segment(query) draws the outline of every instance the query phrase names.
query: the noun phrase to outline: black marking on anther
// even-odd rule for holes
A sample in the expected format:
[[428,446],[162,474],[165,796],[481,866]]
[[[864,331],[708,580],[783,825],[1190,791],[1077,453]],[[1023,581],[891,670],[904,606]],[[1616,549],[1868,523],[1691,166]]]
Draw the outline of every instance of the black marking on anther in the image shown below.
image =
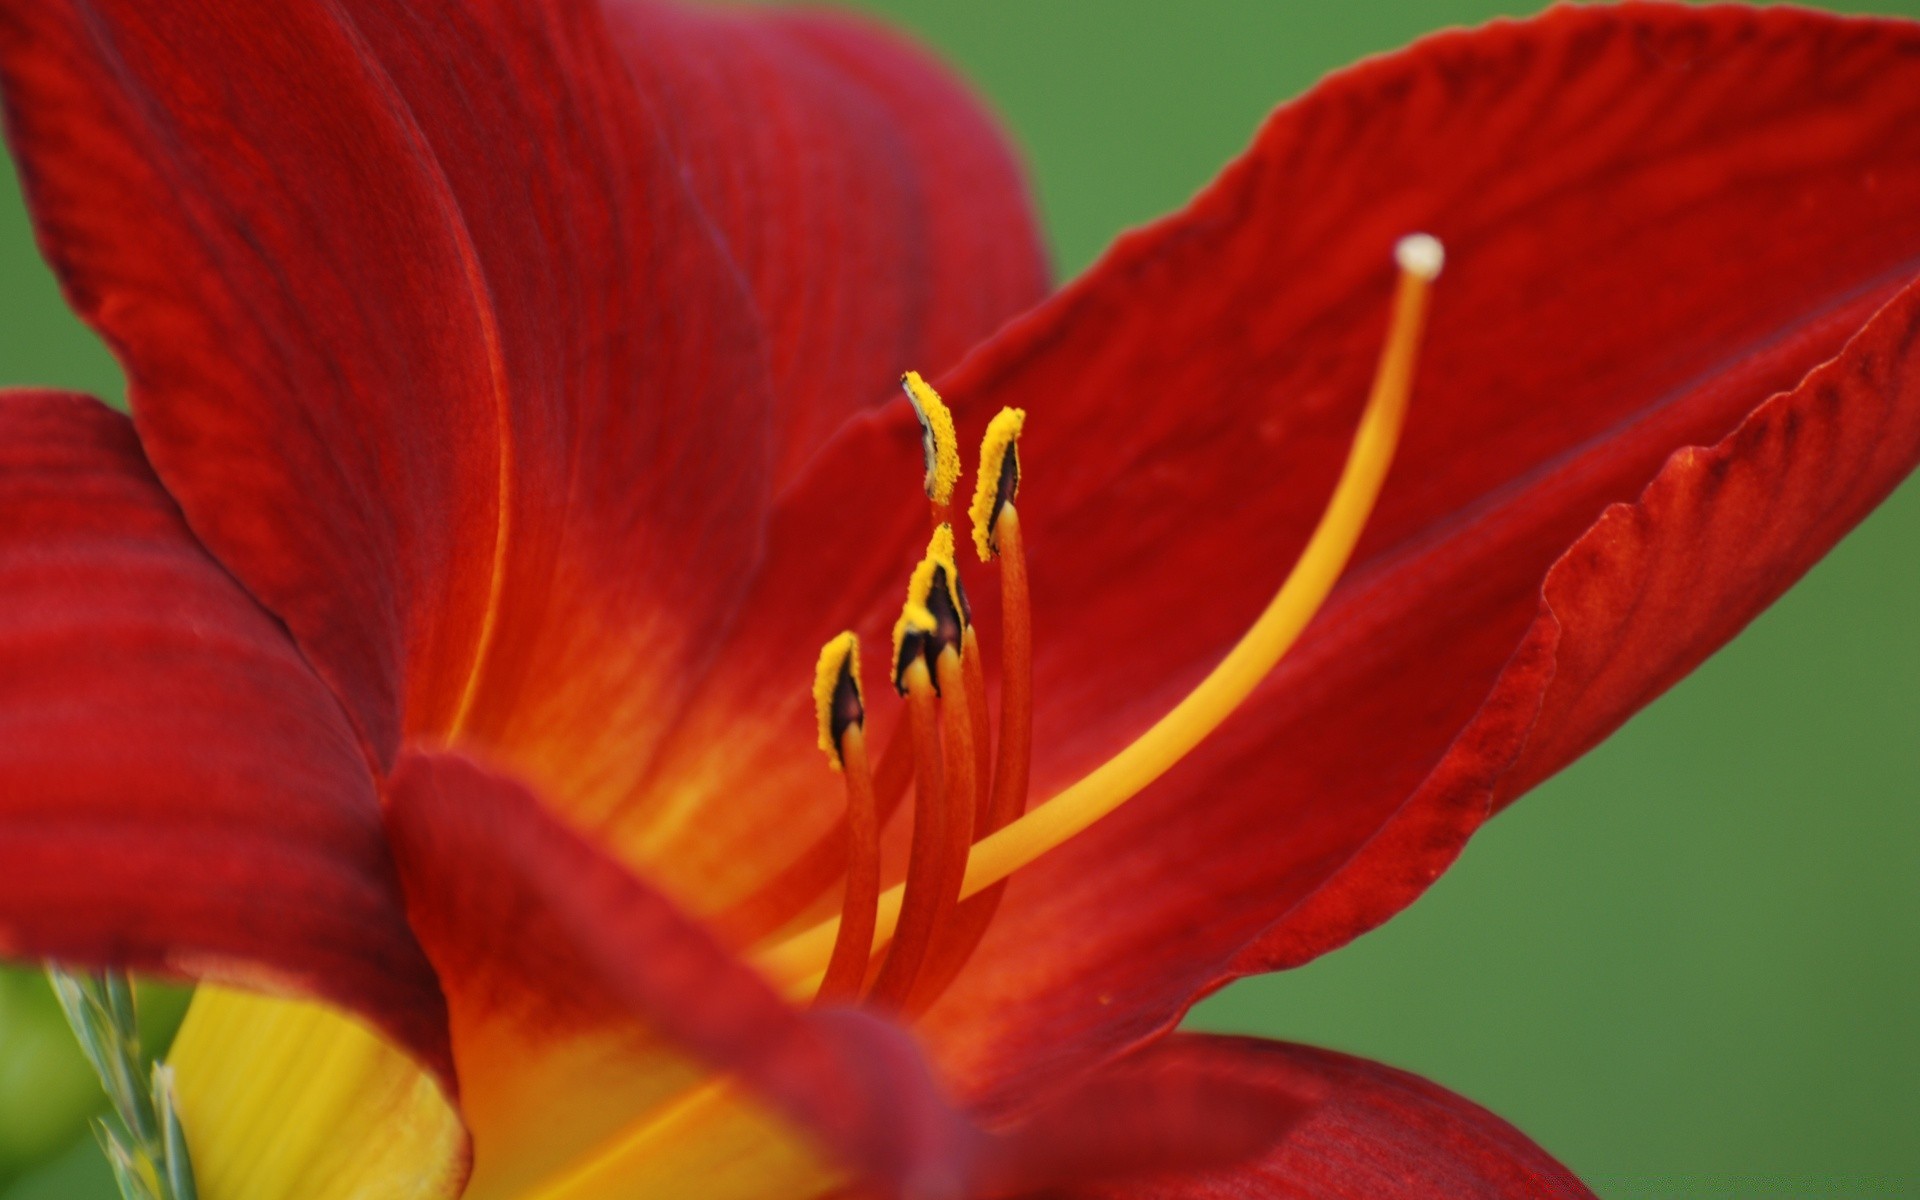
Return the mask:
[[855,725],[864,727],[864,703],[853,670],[853,655],[842,658],[833,692],[829,714],[829,732],[837,754],[844,763],[844,733]]
[[934,620],[933,628],[927,630],[911,629],[902,635],[898,657],[894,665],[895,690],[906,695],[905,672],[917,658],[925,664],[936,695],[940,692],[937,663],[942,652],[950,648],[958,655],[964,630],[971,622],[971,607],[956,577],[949,577],[946,567],[935,565],[925,603]]
[[928,633],[917,630],[909,630],[901,636],[898,655],[894,665],[893,678],[896,691],[903,696],[909,692],[905,680],[906,672],[916,659],[924,659],[931,671],[933,660],[926,655]]
[[971,618],[970,607],[959,587],[957,579],[950,579],[945,566],[935,566],[926,603],[935,620],[932,641],[928,648],[928,664],[931,669],[940,649],[947,647],[959,648],[961,635]]
[[1016,438],[1008,443],[1001,460],[994,501],[987,526],[987,538],[997,553],[997,525],[1003,511],[1016,497],[1020,481],[1020,468],[1018,458],[1018,442]]

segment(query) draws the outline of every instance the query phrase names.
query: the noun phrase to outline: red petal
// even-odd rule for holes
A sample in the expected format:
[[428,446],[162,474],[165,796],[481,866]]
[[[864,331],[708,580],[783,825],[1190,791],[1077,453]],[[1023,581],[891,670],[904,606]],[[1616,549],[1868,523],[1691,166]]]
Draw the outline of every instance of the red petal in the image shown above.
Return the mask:
[[383,754],[394,744],[404,668],[431,660],[452,681],[473,648],[488,591],[489,556],[459,552],[493,543],[495,487],[472,485],[497,473],[490,335],[453,203],[379,68],[341,22],[320,6],[163,6],[54,0],[8,5],[0,16],[0,58],[11,137],[42,242],[79,313],[98,327],[123,358],[144,444],[202,539],[286,621]]
[[[1657,9],[1559,12],[1536,22],[1446,38],[1343,77],[1279,118],[1262,139],[1275,152],[1313,146],[1356,95],[1404,95],[1396,149],[1366,145],[1369,160],[1418,168],[1419,190],[1346,210],[1352,222],[1428,224],[1448,238],[1457,270],[1443,281],[1408,440],[1360,558],[1314,630],[1247,708],[1165,783],[1016,883],[978,962],[935,1025],[967,1077],[1017,1091],[1008,1069],[1041,1071],[1165,1027],[1197,996],[1240,974],[1298,964],[1385,920],[1438,877],[1497,798],[1508,798],[1562,766],[1703,659],[1782,592],[1920,462],[1920,365],[1912,338],[1920,291],[1894,292],[1920,268],[1920,27],[1793,14]],[[1147,551],[1133,539],[1165,519],[1209,534],[1200,546],[1166,545],[1150,592],[1102,615],[1098,591],[1070,633],[1058,607],[1049,625],[1068,644],[1083,632],[1160,657],[1258,601],[1244,571],[1207,571],[1199,557],[1272,541],[1242,517],[1292,536],[1323,492],[1258,488],[1262,413],[1252,407],[1197,451],[1244,500],[1205,517],[1176,486],[1201,460],[1176,447],[1146,470],[1171,513],[1144,492],[1131,520],[1123,484],[1098,504],[1110,536],[1063,511],[1058,524],[1084,538],[1035,566],[1036,591]],[[1339,457],[1310,400],[1344,395],[1363,366],[1364,321],[1328,308],[1316,319],[1314,347],[1351,346],[1350,363],[1310,362],[1296,384],[1303,403],[1267,417],[1294,448],[1264,451],[1286,478],[1322,479]],[[1043,388],[1059,339],[1003,379]],[[1155,677],[1149,661],[1140,694],[1160,703],[1193,669]],[[1243,169],[1200,203],[1224,206],[1261,178]],[[1194,604],[1192,578],[1203,578],[1219,606]],[[1530,163],[1519,178],[1486,169],[1495,161]],[[1729,179],[1741,183],[1738,201],[1715,202]],[[1044,487],[1044,452],[1023,459]]]
[[[1138,1171],[1239,1161],[1269,1146],[1310,1111],[1323,1089],[1264,1077],[1250,1084],[1215,1039],[1180,1039],[1144,1050],[1044,1104],[1001,1133],[985,1135],[949,1108],[905,1034],[865,1014],[843,1010],[797,1013],[676,906],[552,818],[520,785],[458,755],[409,752],[391,780],[389,819],[413,919],[448,988],[456,1051],[482,1188],[513,1191],[646,1114],[646,1108],[609,1111],[604,1101],[619,1095],[604,1082],[655,1034],[738,1078],[811,1130],[843,1161],[911,1196],[941,1179],[970,1181],[967,1194],[998,1195]],[[551,1126],[535,1132],[499,1127],[488,1098],[544,1073],[592,1031],[625,1028],[613,1054],[574,1058],[578,1091],[557,1111],[521,1111],[517,1116]],[[539,1166],[499,1163],[503,1145],[539,1139]],[[498,1056],[507,1024],[518,1029],[512,1058]]]
[[[783,1003],[760,978],[656,892],[554,820],[522,786],[456,755],[408,753],[389,784],[389,821],[413,920],[449,991],[455,1049],[475,1138],[477,1172],[514,1170],[488,1158],[525,1131],[491,1126],[483,1095],[549,1068],[568,1046],[597,1032],[624,1030],[627,1053],[643,1050],[652,1030],[717,1069],[731,1072],[819,1137],[840,1159],[877,1179],[893,1182],[967,1170],[976,1137],[943,1103],[925,1067],[902,1033],[862,1014],[833,1010],[804,1015]],[[583,1149],[646,1110],[610,1111],[576,1095],[545,1134]],[[485,1057],[509,1024],[527,1055],[510,1062]],[[585,1089],[623,1064],[612,1054],[581,1065],[580,1084]],[[552,1144],[537,1148],[553,1164]]]
[[[1006,403],[1029,409],[1021,502],[1036,595],[1036,791],[1043,796],[1162,713],[1243,630],[1309,532],[1340,465],[1379,345],[1395,235],[1430,228],[1450,246],[1405,443],[1356,564],[1320,622],[1250,706],[1160,786],[1018,878],[973,967],[928,1027],[964,1085],[1013,1097],[1037,1079],[1165,1028],[1198,992],[1242,972],[1301,961],[1388,917],[1450,862],[1529,736],[1556,648],[1529,636],[1549,568],[1610,504],[1634,499],[1677,449],[1714,443],[1844,345],[1920,268],[1920,27],[1788,11],[1631,6],[1557,10],[1537,20],[1442,36],[1339,75],[1273,117],[1253,149],[1182,214],[1123,240],[1089,276],[976,352],[943,386],[969,425]],[[804,678],[806,655],[834,627],[884,630],[923,532],[912,421],[899,411],[853,426],[787,496],[744,628],[689,730],[728,747],[741,797],[781,794],[782,830],[769,830],[764,799],[721,807],[679,851],[724,861],[803,828],[833,802],[757,731],[723,741],[776,679]],[[1637,631],[1631,678],[1593,703],[1513,785],[1549,772],[1739,627],[1911,469],[1916,411],[1909,369],[1887,330],[1859,342],[1838,373],[1865,371],[1838,408],[1798,396],[1801,456],[1756,459],[1756,470],[1810,471],[1847,491],[1822,508],[1781,506],[1759,540],[1742,515],[1702,589],[1724,612],[1673,609]],[[868,541],[825,538],[852,513],[874,513]],[[787,716],[794,756],[804,749],[804,699],[795,688]],[[1316,892],[1315,907],[1261,942],[1269,927]],[[1498,685],[1510,659],[1534,684]],[[992,627],[991,588],[976,587],[977,608]],[[825,614],[787,598],[834,595]],[[1882,316],[1897,331],[1912,298]]]
[[1386,1066],[1310,1047],[1252,1040],[1185,1036],[1169,1039],[1169,1053],[1235,1063],[1241,1086],[1287,1094],[1316,1091],[1324,1100],[1287,1138],[1258,1160],[1225,1170],[1070,1191],[1069,1195],[1121,1200],[1283,1200],[1455,1200],[1460,1197],[1521,1200],[1585,1200],[1593,1195],[1574,1176],[1513,1127],[1478,1106],[1427,1081]]
[[189,6],[57,0],[7,6],[0,30],[8,112],[43,241],[78,307],[122,352],[143,441],[201,537],[293,630],[384,759],[403,730],[448,730],[513,746],[579,790],[618,786],[644,761],[649,713],[724,617],[757,544],[770,450],[766,361],[751,303],[652,126],[594,6],[520,1]]
[[1109,1066],[999,1135],[981,1190],[989,1194],[1019,1194],[1047,1188],[1181,1174],[1242,1165],[1270,1152],[1314,1113],[1327,1097],[1326,1083],[1303,1073],[1287,1079],[1248,1053],[1248,1046],[1266,1046],[1231,1038],[1178,1036],[1152,1043]]
[[1023,181],[998,131],[943,67],[883,31],[847,17],[822,13],[729,11],[626,2],[609,6],[610,23],[708,215],[712,216],[752,287],[768,334],[778,404],[774,483],[784,484],[848,415],[894,396],[903,369],[943,370],[1004,320],[1042,297],[1047,275]]
[[367,764],[335,700],[279,627],[199,548],[144,460],[128,420],[81,396],[14,391],[0,401],[0,698],[0,952],[212,979],[323,998],[370,1018],[429,1065],[446,1071],[445,1012],[434,977],[407,927]]

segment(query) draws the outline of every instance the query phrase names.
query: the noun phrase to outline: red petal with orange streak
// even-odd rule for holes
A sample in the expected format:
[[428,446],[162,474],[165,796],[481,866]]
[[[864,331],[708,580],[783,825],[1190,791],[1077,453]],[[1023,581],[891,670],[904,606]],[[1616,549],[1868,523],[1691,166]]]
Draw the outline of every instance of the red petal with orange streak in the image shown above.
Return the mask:
[[219,980],[327,1000],[359,1012],[429,1065],[448,1075],[444,1006],[433,974],[410,933],[385,840],[370,770],[338,704],[278,625],[199,547],[148,467],[127,419],[82,396],[12,391],[0,397],[0,725],[0,953]]
[[28,0],[0,5],[0,66],[10,138],[41,242],[78,313],[102,332],[126,366],[135,418],[150,458],[202,541],[288,624],[380,756],[393,753],[410,677],[425,708],[441,711],[456,701],[487,604],[499,466],[492,315],[454,199],[383,68],[331,6],[199,3],[155,5],[126,0]]
[[460,732],[497,750],[585,822],[622,808],[640,787],[654,739],[728,619],[757,552],[769,487],[847,410],[874,401],[905,362],[944,362],[1038,292],[1041,276],[1018,178],[995,134],[956,86],[890,41],[835,18],[684,15],[637,3],[607,14],[596,4],[366,0],[319,6],[57,0],[0,6],[0,56],[13,137],[43,242],[77,307],[121,352],[143,440],[200,536],[291,628],[385,763],[405,733]]
[[[1252,1087],[1211,1043],[1148,1048],[987,1134],[950,1108],[905,1032],[861,1012],[791,1009],[755,974],[668,900],[552,817],[526,788],[462,755],[408,752],[389,784],[389,821],[414,923],[448,990],[465,1115],[475,1138],[477,1192],[511,1195],[608,1147],[701,1079],[676,1070],[671,1054],[684,1053],[739,1080],[814,1136],[839,1159],[894,1194],[934,1195],[933,1180],[964,1181],[967,1195],[1011,1195],[1061,1183],[1240,1161],[1271,1146],[1319,1103],[1321,1088],[1264,1080]],[[528,1090],[548,1092],[556,1059],[577,1069],[576,1087],[556,1105],[526,1104]],[[673,1086],[636,1107],[637,1092],[616,1090],[646,1070]]]
[[1116,1185],[1068,1189],[1062,1196],[1088,1200],[1449,1200],[1473,1196],[1489,1200],[1591,1200],[1592,1193],[1567,1170],[1505,1121],[1467,1100],[1418,1077],[1375,1063],[1305,1046],[1253,1040],[1182,1035],[1153,1047],[1160,1055],[1205,1058],[1216,1071],[1229,1061],[1240,1084],[1256,1094],[1317,1092],[1323,1100],[1286,1138],[1259,1158],[1224,1170],[1169,1175]]
[[[389,783],[390,828],[414,923],[447,988],[466,1111],[475,1139],[477,1179],[497,1188],[502,1175],[531,1180],[568,1160],[553,1145],[578,1142],[581,1150],[648,1111],[645,1104],[609,1113],[589,1091],[610,1075],[673,1071],[669,1052],[689,1053],[712,1069],[728,1071],[813,1133],[844,1162],[881,1181],[964,1170],[974,1150],[974,1133],[947,1108],[905,1034],[851,1010],[801,1014],[669,901],[551,817],[528,789],[459,755],[409,752]],[[594,1038],[610,1049],[585,1063],[568,1111],[518,1113],[521,1121],[549,1121],[551,1129],[501,1128],[488,1098],[513,1092],[515,1076],[544,1071]],[[499,1158],[510,1138],[545,1160],[531,1167]],[[658,1104],[699,1079],[681,1070],[666,1093],[645,1098]],[[583,1100],[596,1101],[592,1130],[576,1129]],[[530,1052],[508,1062],[489,1052],[509,1042]]]
[[1025,184],[1000,133],[947,69],[897,37],[854,16],[824,12],[728,10],[614,0],[608,21],[700,199],[752,287],[768,336],[777,401],[774,485],[785,484],[847,416],[895,396],[904,369],[942,371],[1009,317],[1043,297],[1047,273]]
[[[1427,221],[1449,237],[1455,270],[1443,280],[1408,441],[1357,563],[1312,632],[1245,710],[1160,786],[1016,883],[971,977],[951,996],[939,1033],[964,1076],[1009,1095],[1021,1074],[1165,1028],[1197,997],[1238,975],[1299,964],[1383,922],[1432,883],[1491,809],[1569,762],[1695,666],[1792,584],[1920,462],[1920,289],[1904,285],[1920,268],[1920,25],[1843,23],[1806,15],[1658,10],[1630,16],[1567,13],[1527,26],[1432,42],[1411,61],[1449,64],[1445,79],[1503,81],[1485,62],[1532,44],[1531,71],[1578,70],[1593,120],[1659,112],[1659,134],[1678,143],[1636,186],[1623,167],[1597,176],[1588,195],[1542,189],[1531,228],[1488,229],[1443,206]],[[1155,576],[1152,606],[1179,600],[1178,568]],[[1616,90],[1623,71],[1637,63],[1656,75],[1630,94]],[[1578,255],[1556,263],[1539,250],[1586,237]],[[1155,860],[1120,870],[1129,849],[1151,843]],[[1739,203],[1716,204],[1714,187],[1740,179]],[[1215,577],[1222,603],[1239,585]],[[1657,285],[1677,270],[1691,286]]]
[[[1902,340],[1920,248],[1920,26],[1789,11],[1630,6],[1559,9],[1535,20],[1443,35],[1336,76],[1273,117],[1250,152],[1181,214],[1122,240],[1089,275],[981,349],[941,384],[971,430],[1004,403],[1028,408],[1020,501],[1035,595],[1036,795],[1042,798],[1163,713],[1245,628],[1306,538],[1343,459],[1383,331],[1395,236],[1428,228],[1449,246],[1405,440],[1353,569],[1309,634],[1248,707],[1167,780],[1016,879],[978,957],[927,1028],[966,1090],[1004,1100],[1166,1027],[1198,994],[1240,973],[1303,961],[1386,919],[1444,869],[1494,797],[1539,780],[1689,668],[1786,587],[1911,469],[1919,410]],[[879,639],[924,530],[913,422],[893,411],[853,424],[782,504],[754,613],[705,694],[708,729],[737,729],[769,679],[802,678],[809,648],[848,623]],[[1766,411],[1795,413],[1798,452],[1762,446],[1783,414],[1762,419],[1716,454],[1673,464],[1731,459],[1803,501],[1755,511],[1705,503],[1688,519],[1717,549],[1690,555],[1701,607],[1650,606],[1617,647],[1602,623],[1550,639],[1533,629],[1549,570],[1611,504],[1633,501],[1683,447],[1713,445],[1844,347],[1889,303],[1823,382],[1838,402],[1803,393]],[[796,845],[834,801],[805,772],[805,697],[792,690],[783,750],[770,720],[730,738],[717,796],[778,793]],[[760,801],[714,804],[684,852],[725,859],[777,836]],[[1558,664],[1608,662],[1624,674],[1585,698],[1543,690]],[[1638,584],[1602,556],[1578,587],[1594,597]],[[873,513],[863,541],[817,537],[849,513]],[[970,578],[983,628],[995,625],[989,572]],[[689,740],[682,753],[712,779],[715,756]],[[820,614],[784,599],[823,593],[836,599]]]

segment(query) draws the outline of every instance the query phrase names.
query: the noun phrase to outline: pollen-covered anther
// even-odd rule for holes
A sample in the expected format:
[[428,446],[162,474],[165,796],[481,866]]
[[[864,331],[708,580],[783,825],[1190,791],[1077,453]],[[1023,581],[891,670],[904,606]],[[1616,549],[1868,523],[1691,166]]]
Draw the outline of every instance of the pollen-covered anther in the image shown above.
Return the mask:
[[836,772],[844,769],[844,739],[849,727],[864,727],[865,709],[859,669],[859,649],[857,636],[850,631],[841,633],[824,645],[817,660],[813,692],[818,725],[819,746]]
[[970,620],[970,607],[959,582],[952,526],[943,524],[936,528],[926,553],[909,580],[908,597],[893,631],[893,674],[896,690],[905,695],[904,675],[909,664],[919,657],[933,673],[941,650],[950,647],[958,650],[963,632]]
[[1025,410],[1004,407],[990,422],[983,439],[974,495],[969,510],[973,541],[981,562],[989,561],[998,552],[996,529],[1002,513],[1015,498],[1021,481],[1017,444],[1024,427]]
[[952,415],[940,396],[918,372],[908,371],[902,377],[902,385],[920,425],[925,466],[925,489],[930,501],[943,508],[950,503],[960,475],[959,448]]
[[816,1002],[839,1003],[855,999],[865,975],[872,941],[879,884],[879,816],[873,776],[865,741],[865,711],[860,680],[858,639],[852,632],[843,632],[823,646],[816,665],[814,692],[821,746],[834,770],[841,773],[846,786],[845,841],[846,882],[839,935]]

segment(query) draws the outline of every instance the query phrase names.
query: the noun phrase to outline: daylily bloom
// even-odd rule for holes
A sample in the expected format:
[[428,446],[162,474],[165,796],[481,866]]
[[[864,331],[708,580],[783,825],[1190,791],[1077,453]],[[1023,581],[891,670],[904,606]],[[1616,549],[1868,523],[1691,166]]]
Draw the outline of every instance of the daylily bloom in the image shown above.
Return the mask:
[[[1576,8],[1431,39],[1337,75],[1275,114],[1219,180],[1050,298],[1021,179],[996,132],[943,70],[883,32],[828,14],[674,9],[633,0],[3,1],[0,61],[9,131],[45,253],[128,373],[132,421],[83,396],[19,390],[0,399],[0,953],[203,980],[171,1058],[206,1198],[1001,1195],[1067,1185],[1126,1195],[1585,1195],[1567,1171],[1492,1114],[1393,1069],[1299,1046],[1168,1033],[1191,1003],[1234,977],[1304,963],[1384,921],[1422,892],[1488,817],[1606,736],[1776,598],[1920,462],[1920,25],[1735,8]],[[976,503],[953,490],[979,444]]]

